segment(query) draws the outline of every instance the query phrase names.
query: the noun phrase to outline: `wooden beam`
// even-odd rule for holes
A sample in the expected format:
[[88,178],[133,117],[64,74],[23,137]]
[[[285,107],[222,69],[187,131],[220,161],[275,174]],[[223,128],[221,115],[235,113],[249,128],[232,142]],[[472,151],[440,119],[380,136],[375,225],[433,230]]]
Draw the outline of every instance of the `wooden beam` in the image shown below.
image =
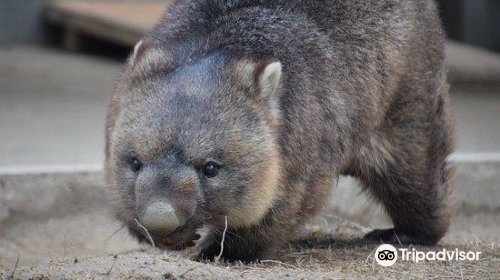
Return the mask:
[[53,24],[62,26],[64,30],[70,30],[75,34],[84,34],[126,45],[133,46],[143,36],[154,27],[154,26],[168,7],[170,2],[116,2],[71,0],[54,0],[49,3],[45,10],[45,18]]

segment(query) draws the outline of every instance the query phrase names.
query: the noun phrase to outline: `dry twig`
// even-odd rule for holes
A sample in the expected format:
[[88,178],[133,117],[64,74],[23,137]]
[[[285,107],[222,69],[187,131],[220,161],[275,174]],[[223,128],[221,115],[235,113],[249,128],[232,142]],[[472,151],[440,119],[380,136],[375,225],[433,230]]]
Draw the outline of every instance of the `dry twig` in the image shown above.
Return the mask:
[[20,259],[20,255],[19,253],[13,270],[11,276],[10,274],[10,279],[14,279],[15,273],[18,267]]
[[218,256],[214,258],[214,260],[217,264],[222,256],[224,248],[224,244],[226,235],[227,227],[228,229],[228,224],[227,215],[225,215],[225,227],[223,233],[222,239],[220,244],[221,246],[220,252]]
[[146,233],[146,236],[148,240],[152,245],[154,250],[156,250],[156,247],[153,239],[146,227],[145,227],[136,219],[134,219],[134,220],[139,227]]
[[401,243],[399,236],[398,238],[398,236],[396,232],[394,232],[395,235],[398,242],[401,247],[403,247],[402,241]]
[[79,262],[79,261],[76,256],[74,248],[73,243],[69,243],[71,244],[71,247],[74,259],[73,261],[75,264]]
[[279,261],[273,260],[262,260],[259,262],[264,263],[273,263],[285,266],[291,268],[295,269],[300,270],[300,268],[296,266],[289,264]]
[[119,255],[114,255],[114,259],[112,265],[108,271],[107,271],[106,275],[110,276],[108,275],[110,275],[113,268],[117,260],[118,256]]
[[[133,220],[137,223],[137,224],[146,234],[146,236],[148,240],[152,245],[153,247],[153,251],[156,252],[156,247],[153,239],[146,227],[145,227],[136,219]],[[154,252],[153,255],[153,264],[156,264],[156,258]]]
[[181,278],[185,276],[185,274],[186,274],[191,271],[195,269],[206,265],[207,264],[200,264],[202,265],[195,266],[188,269],[177,277]]

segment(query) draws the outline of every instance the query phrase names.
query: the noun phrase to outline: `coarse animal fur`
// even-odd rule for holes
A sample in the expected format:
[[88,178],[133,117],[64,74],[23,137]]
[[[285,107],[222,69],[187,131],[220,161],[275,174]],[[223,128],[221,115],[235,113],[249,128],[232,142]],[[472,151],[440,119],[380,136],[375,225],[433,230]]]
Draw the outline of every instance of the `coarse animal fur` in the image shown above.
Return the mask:
[[[338,177],[343,174],[359,178],[365,190],[382,204],[394,223],[394,229],[372,231],[367,237],[378,241],[420,244],[436,244],[447,230],[452,212],[450,197],[452,171],[446,159],[452,151],[452,119],[444,59],[444,38],[434,1],[427,0],[176,0],[152,32],[138,44],[124,72],[109,106],[106,127],[106,178],[112,194],[117,215],[139,239],[145,239],[136,222],[138,209],[152,197],[167,197],[188,221],[168,237],[153,236],[157,244],[176,249],[192,246],[200,227],[208,226],[212,233],[201,242],[201,255],[210,259],[220,253],[221,234],[227,217],[228,229],[222,256],[226,259],[249,261],[262,258],[291,238],[300,226],[325,204]],[[209,179],[199,170],[210,160],[220,163],[218,175]],[[137,174],[130,170],[131,158],[140,159],[143,167]]]

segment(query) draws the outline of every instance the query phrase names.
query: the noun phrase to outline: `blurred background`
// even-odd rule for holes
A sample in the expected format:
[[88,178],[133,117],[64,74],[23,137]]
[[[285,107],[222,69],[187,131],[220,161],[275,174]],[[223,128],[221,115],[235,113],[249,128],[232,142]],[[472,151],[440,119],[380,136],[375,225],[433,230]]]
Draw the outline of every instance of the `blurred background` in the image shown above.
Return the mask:
[[[104,158],[104,121],[107,102],[123,64],[132,47],[154,24],[168,6],[170,1],[70,0],[0,0],[0,265],[11,265],[21,254],[21,265],[35,264],[56,258],[69,258],[74,255],[113,254],[139,247],[119,226],[107,210],[101,169]],[[448,238],[480,238],[484,240],[497,240],[500,234],[500,42],[500,0],[439,0],[439,7],[449,40],[446,46],[453,105],[456,118],[456,152],[452,158],[457,167],[457,189],[458,211]],[[368,228],[388,223],[381,210],[358,195],[359,189],[351,187],[357,183],[349,179],[344,179],[332,196],[331,211],[336,215],[355,220]]]

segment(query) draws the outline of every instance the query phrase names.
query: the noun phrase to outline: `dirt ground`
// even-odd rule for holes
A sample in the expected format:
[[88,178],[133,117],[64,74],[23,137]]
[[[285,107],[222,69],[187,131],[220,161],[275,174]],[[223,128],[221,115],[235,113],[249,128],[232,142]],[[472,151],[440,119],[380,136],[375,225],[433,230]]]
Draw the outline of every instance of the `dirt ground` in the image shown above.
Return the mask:
[[[369,229],[356,223],[348,222],[333,215],[322,215],[309,224],[296,240],[280,250],[277,259],[266,260],[253,264],[214,262],[196,262],[189,259],[189,252],[178,253],[153,251],[147,248],[113,256],[74,258],[63,260],[52,260],[47,264],[30,267],[18,267],[13,274],[14,267],[0,267],[0,279],[39,279],[138,279],[303,279],[475,279],[500,279],[500,251],[498,245],[498,225],[500,221],[499,215],[489,214],[488,218],[482,217],[492,228],[487,237],[475,237],[473,232],[449,235],[436,247],[414,247],[424,251],[452,250],[477,251],[481,252],[480,261],[431,261],[415,263],[408,261],[399,261],[391,267],[381,267],[375,261],[374,254],[377,244],[367,242],[359,237]],[[474,216],[460,217],[454,221],[454,227],[462,228],[466,224],[472,229],[478,226],[473,222],[478,219]],[[452,227],[451,231],[457,231]]]

